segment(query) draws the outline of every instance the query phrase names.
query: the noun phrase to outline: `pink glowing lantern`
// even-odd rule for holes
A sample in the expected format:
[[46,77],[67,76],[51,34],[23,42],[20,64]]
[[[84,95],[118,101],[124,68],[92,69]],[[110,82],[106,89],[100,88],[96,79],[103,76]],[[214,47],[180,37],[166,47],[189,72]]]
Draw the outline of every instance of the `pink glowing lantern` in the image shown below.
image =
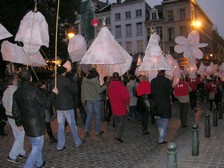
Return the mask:
[[99,22],[97,18],[93,18],[91,21],[91,25],[95,27],[99,25]]

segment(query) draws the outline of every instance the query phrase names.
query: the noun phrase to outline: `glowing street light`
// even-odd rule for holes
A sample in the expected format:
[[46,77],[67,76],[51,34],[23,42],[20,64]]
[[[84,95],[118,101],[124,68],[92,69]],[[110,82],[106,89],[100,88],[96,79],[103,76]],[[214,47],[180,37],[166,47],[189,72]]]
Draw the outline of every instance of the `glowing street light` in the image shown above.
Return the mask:
[[74,28],[69,28],[66,33],[67,35],[68,40],[69,40],[75,36],[76,34],[76,30],[75,32]]
[[200,20],[194,20],[196,21],[192,21],[192,26],[195,28],[199,28],[203,25],[202,24]]

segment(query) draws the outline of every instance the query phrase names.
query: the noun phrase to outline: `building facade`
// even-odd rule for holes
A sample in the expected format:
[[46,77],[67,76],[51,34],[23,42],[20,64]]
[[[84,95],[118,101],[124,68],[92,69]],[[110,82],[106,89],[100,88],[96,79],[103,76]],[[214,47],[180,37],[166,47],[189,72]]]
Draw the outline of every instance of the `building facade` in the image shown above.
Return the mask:
[[147,37],[147,33],[145,23],[147,16],[147,10],[149,7],[145,1],[146,0],[126,0],[125,2],[121,3],[112,4],[111,9],[111,31],[115,38],[118,42],[128,53],[132,55],[136,55],[139,53],[144,53],[145,50],[148,42]]
[[[216,59],[222,60],[223,39],[217,34],[219,33],[214,34],[213,24],[212,22],[196,2],[195,0],[163,0],[161,4],[152,8],[143,0],[117,0],[117,2],[112,4],[108,3],[108,1],[104,2],[97,0],[84,0],[84,10],[80,18],[80,31],[86,38],[89,46],[102,25],[103,20],[105,24],[111,31],[118,43],[131,55],[136,56],[140,53],[143,55],[147,46],[149,38],[151,33],[156,32],[160,37],[160,42],[159,44],[164,53],[170,53],[173,57],[177,59],[183,55],[181,54],[177,54],[174,50],[175,44],[175,37],[180,36],[187,36],[191,31],[196,30],[199,32],[200,38],[200,42],[206,43],[209,45],[202,49],[205,58],[209,58],[210,55],[214,55]],[[94,28],[91,24],[91,19],[96,18],[99,20],[99,26]],[[199,27],[192,23],[197,21],[200,20],[201,26]],[[217,51],[217,45],[220,45],[221,49]],[[219,42],[219,44],[215,41],[216,38]]]
[[[146,23],[148,34],[155,32],[161,37],[160,45],[164,53],[168,53],[172,54],[176,58],[180,57],[183,55],[175,53],[174,48],[176,44],[175,41],[175,37],[182,36],[186,37],[191,31],[196,30],[199,32],[200,38],[200,42],[206,43],[209,45],[202,49],[204,56],[212,54],[213,48],[213,34],[212,36],[213,28],[213,24],[197,3],[193,0],[163,0],[161,5],[156,6],[150,10],[150,19]],[[197,27],[194,23],[200,20],[201,26]]]

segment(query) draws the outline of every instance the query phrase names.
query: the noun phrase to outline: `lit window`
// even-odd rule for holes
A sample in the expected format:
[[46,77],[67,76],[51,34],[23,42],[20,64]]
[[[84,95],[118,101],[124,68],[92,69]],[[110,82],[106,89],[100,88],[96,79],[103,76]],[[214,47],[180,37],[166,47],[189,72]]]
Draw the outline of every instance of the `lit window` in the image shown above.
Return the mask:
[[143,51],[143,40],[137,40],[137,53],[142,53]]
[[126,51],[130,54],[132,54],[132,42],[131,41],[127,41],[126,44]]
[[167,11],[168,19],[169,21],[173,21],[173,11],[169,10],[171,11]]

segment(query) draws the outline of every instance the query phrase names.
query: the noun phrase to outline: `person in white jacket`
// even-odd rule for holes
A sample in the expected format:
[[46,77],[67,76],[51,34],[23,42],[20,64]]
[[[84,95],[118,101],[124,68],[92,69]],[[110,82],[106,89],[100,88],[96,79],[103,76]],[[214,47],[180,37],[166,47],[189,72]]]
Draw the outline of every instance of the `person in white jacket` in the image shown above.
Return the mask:
[[8,86],[6,90],[4,91],[2,100],[4,108],[5,108],[7,117],[8,117],[8,121],[12,129],[15,140],[13,145],[10,151],[7,159],[8,161],[13,163],[18,164],[20,163],[19,159],[23,159],[24,158],[26,153],[24,149],[24,144],[25,132],[24,130],[20,131],[18,129],[15,123],[15,121],[13,117],[12,110],[13,98],[13,94],[17,89],[17,76],[15,75],[10,75],[12,76],[7,76],[5,79],[5,81],[7,85]]

